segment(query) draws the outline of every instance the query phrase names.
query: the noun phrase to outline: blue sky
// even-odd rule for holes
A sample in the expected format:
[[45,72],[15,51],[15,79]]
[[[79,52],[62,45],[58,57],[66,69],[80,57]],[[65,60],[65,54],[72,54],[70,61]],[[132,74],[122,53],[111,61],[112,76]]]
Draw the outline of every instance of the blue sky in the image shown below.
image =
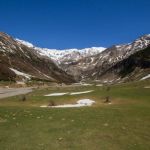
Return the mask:
[[69,48],[82,48],[95,46],[99,46],[108,47],[114,44],[131,42],[138,37],[142,35],[150,33],[150,0],[0,0],[0,30],[9,34],[15,37],[26,40],[38,46],[42,47],[62,49]]

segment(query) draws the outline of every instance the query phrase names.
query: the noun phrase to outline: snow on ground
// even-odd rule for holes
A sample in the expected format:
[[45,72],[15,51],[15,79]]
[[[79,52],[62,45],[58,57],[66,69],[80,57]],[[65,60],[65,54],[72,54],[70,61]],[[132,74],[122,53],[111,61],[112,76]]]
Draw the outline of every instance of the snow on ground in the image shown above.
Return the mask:
[[78,104],[90,106],[94,103],[95,103],[95,101],[88,99],[80,99],[82,100],[78,100],[77,103]]
[[150,88],[150,86],[146,86],[143,88],[147,88],[145,89]]
[[31,79],[31,75],[21,72],[13,68],[8,68],[11,70],[17,75],[23,76],[28,79]]
[[[84,83],[82,82],[78,82],[80,83],[74,83],[71,85],[75,85],[86,86],[91,86],[95,84]],[[84,78],[83,75],[82,78]]]
[[44,108],[48,107],[49,106],[43,105],[39,107]]
[[76,95],[88,93],[93,92],[95,90],[91,90],[89,91],[77,92],[73,92],[68,95]]
[[99,85],[95,85],[99,87],[103,86],[103,84],[97,84]]
[[140,79],[143,80],[150,78],[150,74],[148,74],[148,75]]
[[91,106],[94,102],[95,104],[95,101],[88,99],[80,99],[82,100],[78,100],[76,104],[68,104],[53,106],[49,106],[43,105],[39,107],[46,108],[44,107],[57,108],[67,108],[78,107]]
[[69,92],[61,93],[52,93],[44,96],[57,96],[70,95],[76,95],[88,93],[93,92],[95,90],[91,90],[89,91],[85,91],[79,92],[75,92],[67,93]]
[[49,94],[44,96],[62,96],[67,94],[69,93],[53,93]]
[[93,84],[81,83],[81,85],[86,86],[92,86]]

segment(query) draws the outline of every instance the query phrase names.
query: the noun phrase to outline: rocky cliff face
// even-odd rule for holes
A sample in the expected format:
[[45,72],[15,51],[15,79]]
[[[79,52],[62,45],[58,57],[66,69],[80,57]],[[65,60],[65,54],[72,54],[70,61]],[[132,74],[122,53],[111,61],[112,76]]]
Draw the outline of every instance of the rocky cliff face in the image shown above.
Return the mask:
[[26,45],[21,43],[14,39],[10,36],[4,33],[0,32],[0,80],[15,80],[13,81],[19,80],[23,80],[23,81],[35,79],[33,80],[42,80],[54,82],[63,82],[68,83],[73,82],[75,81],[72,76],[67,74],[66,72],[59,68],[58,67],[49,57],[40,55],[38,52],[31,47],[26,46]]

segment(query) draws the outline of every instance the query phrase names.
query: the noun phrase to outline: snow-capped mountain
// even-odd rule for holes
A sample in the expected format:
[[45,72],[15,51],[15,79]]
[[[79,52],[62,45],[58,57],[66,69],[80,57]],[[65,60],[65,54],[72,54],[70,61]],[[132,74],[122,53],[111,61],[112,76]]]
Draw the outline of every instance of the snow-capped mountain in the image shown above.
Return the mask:
[[23,41],[19,41],[14,39],[10,36],[5,33],[0,32],[0,80],[13,81],[40,81],[46,81],[62,83],[66,83],[75,82],[74,77],[69,75],[55,64],[50,58],[46,56],[42,56],[35,50],[31,44]]
[[[106,49],[102,47],[96,47],[81,49],[71,49],[61,50],[42,48],[37,47],[30,43],[22,40],[12,38],[12,37],[4,33],[0,32],[0,80],[18,80],[23,79],[30,80],[44,80],[54,82],[63,82],[68,83],[77,81],[98,80],[110,81],[114,81],[121,82],[119,81],[122,77],[122,71],[124,75],[126,72],[130,74],[136,70],[139,70],[136,72],[146,72],[150,75],[150,57],[149,59],[150,52],[150,34],[141,37],[131,43],[112,46]],[[129,70],[131,66],[132,70]],[[124,78],[128,78],[125,75]],[[142,75],[147,75],[146,73]]]
[[18,39],[16,39],[17,42],[27,46],[27,47],[34,48],[39,54],[43,56],[47,56],[54,60],[54,61],[59,63],[60,64],[63,60],[63,62],[72,61],[77,61],[82,58],[85,57],[87,57],[98,54],[105,50],[107,48],[101,47],[95,47],[80,49],[69,49],[61,50],[53,49],[43,48],[37,47],[30,43],[29,42]]
[[75,62],[66,64],[62,64],[62,68],[67,72],[70,74],[73,74],[77,79],[81,80],[86,79],[84,80],[91,79],[99,79],[101,75],[105,73],[108,69],[117,63],[127,58],[133,54],[149,46],[150,44],[150,34],[149,34],[141,37],[131,43],[119,45],[115,45],[109,48],[108,48],[100,53],[99,54],[88,57],[86,57]]

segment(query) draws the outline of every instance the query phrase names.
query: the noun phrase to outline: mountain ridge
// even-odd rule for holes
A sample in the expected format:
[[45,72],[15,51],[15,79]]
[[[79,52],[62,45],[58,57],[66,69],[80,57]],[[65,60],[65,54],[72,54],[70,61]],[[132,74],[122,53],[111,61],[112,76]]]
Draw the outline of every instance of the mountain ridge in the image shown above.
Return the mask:
[[101,47],[95,47],[79,49],[75,48],[69,49],[60,49],[62,50],[57,49],[53,49],[37,47],[35,46],[31,43],[27,41],[21,40],[17,38],[15,40],[20,43],[36,50],[37,50],[37,53],[38,51],[40,55],[47,56],[54,60],[55,61],[65,61],[65,59],[68,60],[72,60],[76,57],[77,58],[73,61],[76,61],[83,57],[87,56],[91,56],[99,53],[105,50],[107,48]]
[[30,48],[25,45],[21,44],[20,44],[14,39],[10,36],[4,33],[0,33],[0,69],[1,67],[0,74],[0,80],[4,80],[23,81],[27,81],[26,74],[30,75],[32,80],[41,81],[59,82],[61,83],[62,82],[66,83],[75,82],[74,78],[70,75],[69,75],[64,71],[60,68],[58,68],[56,64],[48,57],[39,55],[34,49],[30,47]]
[[[126,44],[114,45],[106,49],[101,47],[97,48],[97,47],[81,49],[82,50],[75,49],[71,49],[62,51],[45,49],[37,47],[30,43],[25,41],[13,38],[7,34],[0,32],[0,59],[1,57],[0,66],[2,71],[0,71],[0,80],[5,79],[5,76],[8,76],[7,79],[11,78],[13,80],[15,79],[20,80],[20,76],[24,76],[24,78],[40,79],[49,81],[54,82],[77,82],[82,81],[97,80],[106,81],[107,75],[109,71],[110,74],[110,68],[115,68],[115,64],[116,65],[122,62],[127,59],[132,55],[136,57],[134,54],[149,47],[150,43],[150,34],[144,35],[132,42]],[[115,80],[122,77],[117,74],[117,78],[113,79],[114,75],[108,78],[109,81]],[[129,66],[126,68],[129,69]],[[121,67],[123,66],[117,65]]]
[[82,80],[99,79],[99,76],[108,69],[108,68],[125,59],[136,52],[141,50],[147,47],[150,43],[150,34],[142,36],[141,37],[132,42],[127,44],[115,45],[114,45],[110,47],[98,54],[90,57],[86,57],[75,62],[66,64],[62,63],[61,66],[64,70],[70,74],[74,74],[76,79],[78,80]]

